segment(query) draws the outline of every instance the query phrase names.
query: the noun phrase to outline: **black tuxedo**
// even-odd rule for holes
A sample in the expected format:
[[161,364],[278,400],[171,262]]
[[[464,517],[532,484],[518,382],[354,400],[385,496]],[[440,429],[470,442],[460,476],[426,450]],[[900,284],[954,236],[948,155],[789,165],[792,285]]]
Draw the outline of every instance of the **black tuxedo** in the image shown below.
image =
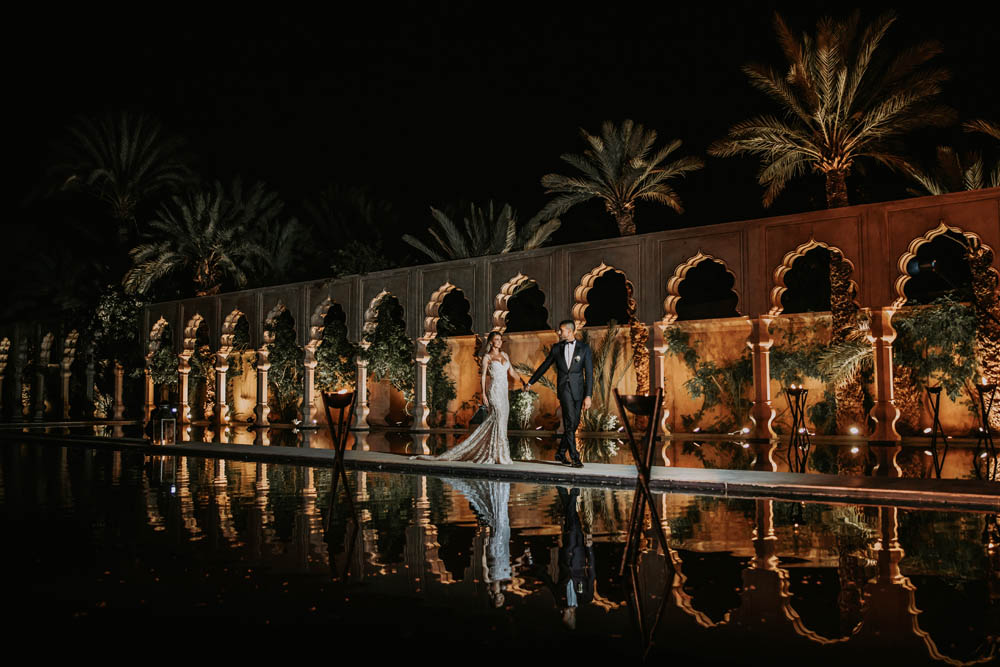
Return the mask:
[[566,341],[561,341],[552,347],[549,354],[530,378],[529,384],[534,384],[554,363],[557,370],[557,394],[561,407],[564,432],[557,453],[564,455],[568,450],[573,461],[579,460],[575,439],[575,433],[580,421],[583,398],[592,396],[593,384],[593,360],[592,349],[584,342],[577,339],[571,360],[568,367],[565,358]]

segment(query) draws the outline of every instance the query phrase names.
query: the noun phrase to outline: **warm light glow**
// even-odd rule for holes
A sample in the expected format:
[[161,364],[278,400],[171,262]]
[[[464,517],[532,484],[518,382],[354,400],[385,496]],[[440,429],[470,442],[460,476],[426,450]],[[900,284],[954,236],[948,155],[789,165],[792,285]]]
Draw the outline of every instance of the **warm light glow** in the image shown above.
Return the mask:
[[856,454],[859,452],[859,448],[857,446],[853,446],[850,450],[852,454]]
[[804,433],[806,429],[804,427],[800,427],[798,430],[799,433]]
[[925,455],[929,456],[933,456],[933,453],[929,450],[924,450]]
[[925,428],[923,431],[924,434],[928,434],[932,432],[932,428],[928,427],[929,428]]
[[741,443],[742,448],[746,449],[749,448],[749,444],[747,443]]
[[347,389],[340,389],[335,393],[340,394],[344,394],[349,393],[349,390]]
[[692,430],[696,433],[700,431],[700,427],[697,427]]
[[745,427],[742,429],[742,433],[746,434],[750,433],[751,429],[749,427]]
[[858,427],[854,426],[851,426],[849,430],[852,435],[856,435],[860,432],[859,431]]

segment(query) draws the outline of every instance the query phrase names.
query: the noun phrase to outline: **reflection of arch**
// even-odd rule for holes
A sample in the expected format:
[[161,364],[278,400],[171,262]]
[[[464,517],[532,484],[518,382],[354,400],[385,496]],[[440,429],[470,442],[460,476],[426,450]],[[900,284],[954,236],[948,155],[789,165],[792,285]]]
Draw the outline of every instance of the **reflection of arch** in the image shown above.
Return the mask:
[[[911,277],[907,271],[907,267],[911,260],[916,258],[920,247],[940,236],[944,235],[950,232],[963,236],[967,241],[975,241],[981,243],[979,236],[972,232],[965,232],[959,228],[946,225],[942,219],[936,227],[926,232],[923,236],[913,239],[910,243],[906,252],[901,255],[897,264],[899,274],[895,282],[897,297],[892,306],[899,308],[907,303],[908,299],[905,293],[905,286],[910,281]],[[984,248],[993,251],[986,244],[982,244]],[[996,269],[990,268],[992,272],[997,273]]]
[[79,337],[79,332],[74,329],[67,334],[63,342],[63,352],[61,364],[64,369],[68,370],[73,363],[76,356]]
[[163,346],[165,334],[169,333],[169,323],[161,316],[151,329],[147,355],[147,360],[151,360],[154,354]]
[[[627,293],[631,295],[634,291],[634,287],[623,271],[603,262],[583,276],[580,283],[574,291],[574,304],[572,310],[572,315],[578,329],[586,325],[586,310],[590,304],[588,300],[588,296],[598,279],[610,272],[620,273],[625,279]],[[629,298],[626,308],[626,313],[630,319],[635,316],[636,306],[634,299]]]
[[235,333],[240,320],[245,317],[244,313],[238,309],[234,309],[225,319],[222,326],[222,330],[220,338],[220,345],[218,353],[224,357],[228,357],[231,354],[235,340]]
[[48,332],[42,339],[39,350],[39,357],[38,355],[40,369],[49,365],[51,360],[51,352],[55,339],[54,333]]
[[810,251],[816,248],[824,248],[831,253],[831,260],[834,253],[838,253],[850,267],[852,276],[850,283],[852,294],[856,297],[859,290],[857,282],[853,278],[855,271],[854,265],[839,248],[812,238],[808,241],[800,245],[794,250],[785,255],[780,266],[775,269],[773,279],[775,284],[770,293],[771,306],[769,314],[775,316],[780,315],[784,310],[782,303],[782,297],[789,288],[785,283],[786,276],[792,269],[796,261],[804,257]]
[[734,308],[738,313],[741,297],[736,288],[736,275],[728,266],[725,261],[711,255],[703,253],[699,250],[694,256],[677,266],[673,274],[667,283],[667,291],[668,295],[664,301],[665,319],[677,319],[678,314],[677,307],[682,298],[680,291],[680,287],[690,271],[705,261],[711,261],[721,265],[733,279],[733,286],[730,290],[736,295],[737,301]]
[[[446,300],[449,296],[454,294],[456,298],[460,298],[468,302],[464,297],[464,292],[459,288],[449,282],[445,282],[432,294],[430,299],[425,308],[424,330],[423,337],[429,339],[436,337],[439,332],[439,326],[444,316],[442,310]],[[471,327],[468,333],[471,333]]]

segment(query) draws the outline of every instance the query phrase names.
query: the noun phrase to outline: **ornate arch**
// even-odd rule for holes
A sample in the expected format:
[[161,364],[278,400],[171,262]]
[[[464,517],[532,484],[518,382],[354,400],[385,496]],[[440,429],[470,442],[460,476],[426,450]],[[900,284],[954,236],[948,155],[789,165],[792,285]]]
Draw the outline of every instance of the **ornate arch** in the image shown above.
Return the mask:
[[596,267],[582,277],[580,284],[574,289],[574,304],[571,312],[577,328],[582,328],[586,323],[585,311],[590,304],[588,300],[589,293],[598,279],[610,272],[621,273],[625,279],[627,292],[629,296],[627,307],[627,312],[630,318],[634,318],[637,310],[636,302],[632,296],[634,292],[634,286],[624,271],[613,266],[605,264],[602,260],[600,265]]
[[[948,226],[942,218],[936,227],[926,232],[923,236],[913,239],[910,243],[906,252],[901,255],[897,264],[899,274],[895,282],[895,288],[897,297],[893,303],[894,307],[899,308],[906,304],[905,286],[911,278],[907,271],[907,266],[911,260],[916,258],[918,249],[923,245],[949,232],[958,234],[969,240],[974,240],[979,243],[985,248],[992,251],[990,247],[983,243],[979,236],[972,232],[966,232],[957,227]],[[996,269],[990,268],[993,273],[997,273]]]
[[9,354],[11,347],[11,340],[7,337],[3,337],[0,341],[0,375],[4,375],[8,362]]
[[520,272],[502,285],[499,292],[495,297],[495,308],[492,319],[493,325],[491,331],[505,332],[507,327],[506,319],[509,312],[509,301],[520,288],[528,283],[537,282]]
[[684,262],[677,266],[673,274],[667,282],[667,296],[663,303],[665,315],[664,320],[673,321],[677,320],[677,306],[681,298],[679,291],[679,287],[687,277],[688,272],[704,261],[711,261],[721,264],[728,274],[733,275],[734,283],[732,290],[737,297],[737,303],[735,309],[738,313],[741,299],[741,295],[737,289],[736,275],[724,260],[702,252],[701,250]]
[[147,361],[151,360],[153,356],[163,345],[163,338],[164,332],[169,330],[169,323],[161,316],[151,329],[147,355],[146,356]]
[[850,283],[855,296],[854,303],[861,309],[856,299],[859,289],[859,284],[852,278],[855,274],[855,266],[840,248],[815,239],[810,237],[810,240],[800,245],[794,250],[787,253],[784,257],[780,266],[776,268],[773,274],[774,286],[771,291],[770,296],[771,305],[769,315],[778,316],[784,311],[781,302],[782,295],[789,289],[785,283],[785,277],[798,259],[803,257],[810,251],[818,247],[825,248],[832,253],[838,253],[850,267],[852,276]]
[[79,332],[73,328],[65,337],[63,343],[63,355],[60,363],[63,369],[68,371],[75,360],[79,338]]
[[51,354],[52,348],[55,342],[55,337],[53,333],[49,332],[42,337],[39,349],[39,364],[42,368],[48,366],[51,362]]
[[457,286],[448,282],[444,282],[432,295],[425,307],[424,330],[422,337],[427,340],[434,339],[437,335],[437,325],[440,318],[440,309],[446,297],[451,293],[459,289]]
[[227,315],[223,323],[220,338],[220,346],[217,353],[226,358],[232,353],[233,347],[235,340],[235,331],[240,319],[246,315],[237,308]]

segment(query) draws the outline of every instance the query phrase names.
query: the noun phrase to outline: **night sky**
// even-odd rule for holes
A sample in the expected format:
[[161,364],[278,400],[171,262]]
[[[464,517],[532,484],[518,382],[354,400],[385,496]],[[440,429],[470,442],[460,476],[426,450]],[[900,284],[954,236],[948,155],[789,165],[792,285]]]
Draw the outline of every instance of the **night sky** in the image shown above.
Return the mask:
[[[596,133],[602,121],[631,118],[657,130],[662,141],[676,137],[685,142],[677,155],[700,154],[735,122],[775,106],[748,84],[739,67],[750,60],[781,64],[771,23],[775,6],[795,28],[813,30],[820,14],[842,16],[850,8],[834,3],[659,4],[584,12],[580,3],[376,5],[361,11],[332,4],[320,14],[262,15],[235,8],[224,18],[173,6],[155,16],[57,15],[7,26],[12,31],[8,112],[13,114],[7,146],[18,196],[7,200],[7,239],[60,244],[59,223],[39,205],[23,203],[39,182],[50,143],[76,114],[130,108],[153,114],[186,139],[197,171],[205,180],[262,179],[279,191],[294,213],[304,199],[332,182],[365,186],[397,207],[408,231],[420,233],[431,223],[427,208],[457,201],[510,201],[526,220],[547,201],[538,180],[547,171],[572,172],[558,157],[562,152],[581,152],[580,126]],[[902,6],[888,43],[909,45],[920,39],[941,39],[946,50],[939,61],[954,71],[944,99],[958,109],[961,118],[998,118],[996,19],[949,2],[929,13]],[[636,219],[640,233],[820,208],[825,205],[821,179],[816,175],[793,184],[768,213],[761,208],[753,160],[706,158],[708,167],[676,185],[688,212],[682,216],[653,205],[640,205]],[[615,235],[615,226],[600,203],[568,212],[556,244]],[[906,196],[901,179],[878,170],[850,184],[855,201],[874,201]],[[937,142],[965,139],[959,131],[916,134],[915,149],[929,156]],[[877,10],[865,9],[862,20],[874,18]]]

